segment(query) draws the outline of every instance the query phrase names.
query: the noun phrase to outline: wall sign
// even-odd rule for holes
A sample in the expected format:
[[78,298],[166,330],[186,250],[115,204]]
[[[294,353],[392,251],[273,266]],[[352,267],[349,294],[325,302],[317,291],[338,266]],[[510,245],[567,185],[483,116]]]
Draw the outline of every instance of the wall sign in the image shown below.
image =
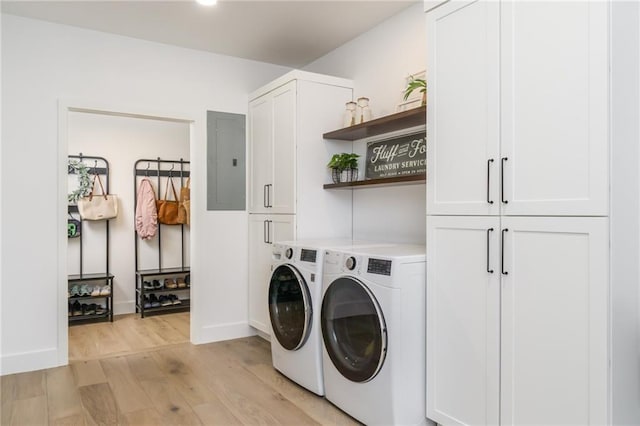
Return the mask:
[[387,140],[367,143],[365,179],[370,179],[419,174],[426,172],[426,132],[415,134],[407,135]]

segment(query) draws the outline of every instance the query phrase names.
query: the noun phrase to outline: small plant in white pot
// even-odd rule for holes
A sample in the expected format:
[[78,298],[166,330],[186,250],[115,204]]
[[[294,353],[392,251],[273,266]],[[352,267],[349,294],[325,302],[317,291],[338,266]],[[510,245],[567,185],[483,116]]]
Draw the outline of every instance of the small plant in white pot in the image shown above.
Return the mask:
[[347,182],[351,182],[357,180],[358,170],[358,161],[359,155],[354,153],[341,153],[339,154],[334,154],[327,165],[327,167],[331,169],[332,173],[332,179],[334,183]]

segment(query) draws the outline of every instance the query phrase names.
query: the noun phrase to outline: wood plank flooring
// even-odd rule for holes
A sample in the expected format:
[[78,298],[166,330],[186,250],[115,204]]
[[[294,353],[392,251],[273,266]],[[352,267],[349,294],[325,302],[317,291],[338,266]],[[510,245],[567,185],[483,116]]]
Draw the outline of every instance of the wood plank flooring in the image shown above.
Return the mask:
[[126,316],[109,323],[71,327],[70,332],[70,365],[62,367],[0,377],[0,424],[5,425],[311,425],[354,425],[359,424],[324,399],[307,391],[272,368],[269,343],[258,337],[247,338],[196,346],[188,342],[189,325],[188,312],[140,319],[134,316]]

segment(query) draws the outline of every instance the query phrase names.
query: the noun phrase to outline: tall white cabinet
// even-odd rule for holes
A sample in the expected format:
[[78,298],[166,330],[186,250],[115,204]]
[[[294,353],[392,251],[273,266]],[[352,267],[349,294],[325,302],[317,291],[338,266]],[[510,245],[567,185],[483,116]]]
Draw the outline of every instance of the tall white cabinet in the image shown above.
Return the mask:
[[609,11],[607,2],[501,2],[482,1],[448,2],[427,12],[427,134],[427,417],[443,425],[501,424],[506,425],[543,424],[600,425],[609,422],[609,250]]
[[333,153],[345,148],[323,140],[322,135],[326,130],[340,127],[345,102],[352,100],[352,82],[344,79],[300,71],[293,71],[250,94],[248,122],[249,170],[249,324],[266,335],[270,334],[267,293],[271,274],[272,246],[274,242],[299,238],[350,238],[352,234],[351,223],[352,206],[350,194],[323,191],[323,184],[329,181],[327,163]]

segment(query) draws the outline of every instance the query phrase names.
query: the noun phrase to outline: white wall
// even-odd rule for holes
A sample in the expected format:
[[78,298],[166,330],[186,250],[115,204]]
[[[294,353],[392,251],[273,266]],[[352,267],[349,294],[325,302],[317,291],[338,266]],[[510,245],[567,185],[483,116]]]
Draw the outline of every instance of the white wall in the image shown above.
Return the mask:
[[611,186],[610,232],[611,246],[610,260],[611,339],[612,424],[621,425],[639,424],[640,420],[640,203],[640,50],[640,4],[636,2],[613,2],[611,10],[612,29],[611,36]]
[[245,335],[252,332],[247,324],[247,212],[206,212],[206,110],[247,114],[247,93],[286,72],[287,68],[12,16],[2,14],[2,142],[1,146],[2,240],[1,301],[2,343],[1,374],[31,370],[67,363],[66,302],[57,296],[65,287],[66,265],[65,240],[66,215],[62,214],[65,205],[66,177],[60,168],[65,166],[67,148],[58,144],[58,102],[65,99],[69,106],[108,105],[111,110],[191,119],[192,197],[192,295],[192,342],[201,342]]
[[[190,159],[190,126],[186,123],[82,112],[68,112],[68,146],[69,154],[77,155],[81,152],[85,155],[105,157],[110,166],[110,185],[109,192],[118,196],[119,206],[118,217],[110,221],[110,271],[114,276],[114,314],[135,313],[135,250],[133,237],[134,233],[134,201],[133,170],[136,160],[160,158],[168,160]],[[105,272],[106,238],[104,222],[88,222],[83,222],[83,273]],[[181,267],[181,231],[179,226],[162,226],[162,251],[163,267]],[[158,236],[150,240],[139,240],[139,269],[158,269]],[[80,274],[80,249],[79,239],[68,239],[68,274]],[[162,178],[159,193],[156,176],[150,178],[158,197],[165,197],[165,186],[166,178]],[[189,266],[189,227],[185,227],[185,264]],[[70,190],[77,188],[77,175],[70,175]],[[176,177],[173,181],[179,196],[180,190],[180,178]],[[84,164],[93,167],[93,161],[85,159]],[[150,164],[151,170],[157,169],[157,164]],[[145,162],[137,167],[147,167]]]
[[[402,95],[407,75],[425,70],[426,50],[425,20],[422,3],[417,3],[364,34],[306,66],[305,70],[348,78],[354,80],[354,99],[363,96],[368,97],[374,118],[383,116],[396,112],[396,106],[402,99]],[[353,224],[354,238],[425,244],[425,221],[426,201],[425,184],[353,190]],[[359,141],[354,144],[354,151],[360,153],[363,161],[366,150],[366,141]]]

